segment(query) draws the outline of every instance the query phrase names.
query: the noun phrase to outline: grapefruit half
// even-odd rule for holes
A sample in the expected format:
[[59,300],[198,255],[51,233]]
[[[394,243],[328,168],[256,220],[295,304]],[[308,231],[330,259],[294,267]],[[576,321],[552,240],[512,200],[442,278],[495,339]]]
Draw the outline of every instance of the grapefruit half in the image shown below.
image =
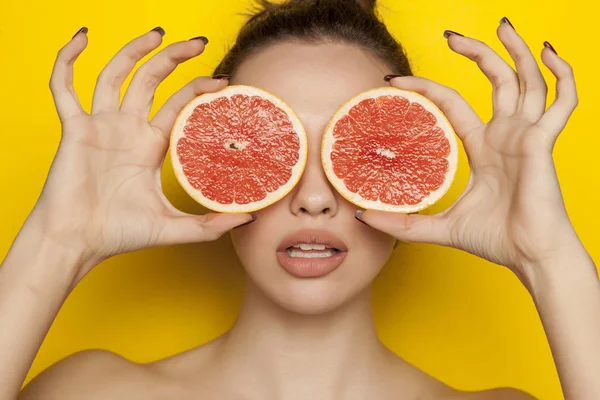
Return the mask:
[[186,105],[177,118],[171,133],[171,158],[176,178],[185,191],[200,204],[213,211],[233,213],[246,213],[266,207],[284,197],[298,182],[304,169],[308,152],[306,134],[298,117],[288,105],[274,95],[258,88],[240,85],[231,85],[220,91],[202,94]]
[[447,192],[455,176],[458,156],[458,148],[454,130],[440,109],[431,101],[418,93],[391,87],[382,87],[363,92],[352,98],[337,111],[327,127],[322,140],[322,162],[327,178],[339,193],[349,201],[362,208],[405,213],[417,212],[432,205]]

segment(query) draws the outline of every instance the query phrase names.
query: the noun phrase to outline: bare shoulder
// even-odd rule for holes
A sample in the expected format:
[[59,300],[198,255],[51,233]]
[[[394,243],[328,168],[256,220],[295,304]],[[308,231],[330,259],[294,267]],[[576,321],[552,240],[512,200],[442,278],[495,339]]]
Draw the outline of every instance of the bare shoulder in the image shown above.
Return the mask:
[[67,357],[46,369],[31,381],[22,391],[19,400],[32,400],[41,399],[50,400],[59,399],[63,400],[80,399],[104,399],[108,398],[117,400],[130,398],[133,393],[137,395],[148,391],[148,384],[156,381],[149,375],[153,373],[141,364],[135,363],[109,351],[101,350],[87,350],[79,352]]
[[475,392],[457,392],[444,398],[450,400],[536,400],[536,398],[526,392],[513,388],[497,388],[493,389]]

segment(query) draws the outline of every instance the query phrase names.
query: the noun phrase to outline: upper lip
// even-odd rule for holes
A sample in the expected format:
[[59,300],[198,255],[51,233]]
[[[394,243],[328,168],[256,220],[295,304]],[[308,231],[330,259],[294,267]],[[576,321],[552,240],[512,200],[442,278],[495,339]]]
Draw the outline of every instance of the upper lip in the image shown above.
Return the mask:
[[278,246],[277,251],[284,251],[290,247],[298,245],[303,243],[308,244],[322,244],[329,248],[334,248],[340,251],[347,251],[347,248],[344,242],[336,235],[326,230],[308,229],[301,229],[286,236]]

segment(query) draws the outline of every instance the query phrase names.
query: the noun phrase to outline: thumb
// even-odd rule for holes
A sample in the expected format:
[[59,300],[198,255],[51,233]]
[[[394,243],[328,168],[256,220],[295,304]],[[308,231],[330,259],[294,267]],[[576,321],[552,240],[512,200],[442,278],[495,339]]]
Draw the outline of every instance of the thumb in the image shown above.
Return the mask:
[[403,242],[415,242],[435,244],[446,246],[450,243],[448,231],[447,217],[440,215],[431,215],[409,214],[371,210],[363,211],[359,210],[355,213],[357,219],[376,229],[388,234]]
[[156,246],[166,246],[180,244],[202,242],[216,240],[229,230],[254,221],[256,216],[248,214],[236,214],[208,213],[204,215],[197,215],[183,213],[167,216],[163,222],[163,226],[156,244]]

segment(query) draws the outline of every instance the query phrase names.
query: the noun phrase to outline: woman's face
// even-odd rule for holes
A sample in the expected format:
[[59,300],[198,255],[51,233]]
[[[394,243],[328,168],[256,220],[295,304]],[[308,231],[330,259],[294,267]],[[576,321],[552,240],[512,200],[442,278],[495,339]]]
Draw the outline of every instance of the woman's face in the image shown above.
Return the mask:
[[244,61],[231,83],[249,85],[264,89],[279,97],[293,108],[304,125],[308,139],[308,158],[302,178],[292,191],[280,201],[256,213],[258,219],[250,225],[234,230],[232,238],[237,253],[253,284],[275,303],[291,311],[306,314],[317,314],[332,310],[366,289],[383,266],[392,251],[394,239],[359,222],[354,218],[357,208],[338,194],[329,183],[322,168],[320,153],[321,138],[328,122],[339,107],[353,96],[368,89],[383,86],[383,77],[391,71],[379,60],[356,47],[342,43],[307,44],[286,42],[267,47]]

